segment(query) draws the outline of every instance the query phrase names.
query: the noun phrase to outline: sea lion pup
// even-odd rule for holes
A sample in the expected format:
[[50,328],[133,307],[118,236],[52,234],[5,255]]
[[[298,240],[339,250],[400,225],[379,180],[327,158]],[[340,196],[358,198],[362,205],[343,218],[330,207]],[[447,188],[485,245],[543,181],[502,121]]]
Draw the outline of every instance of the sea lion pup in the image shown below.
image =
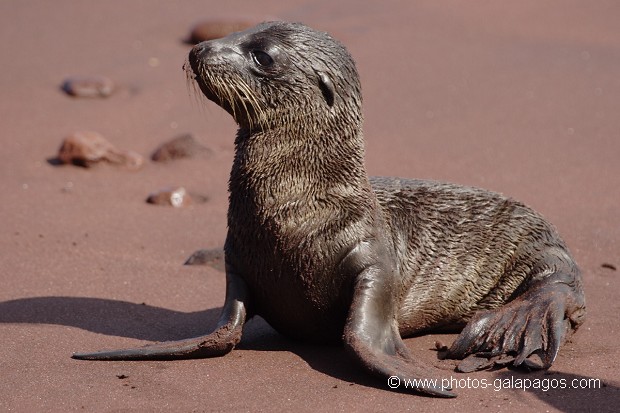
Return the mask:
[[[437,372],[415,361],[400,336],[465,327],[447,352],[448,357],[466,360],[468,370],[506,363],[534,365],[527,357],[537,353],[546,369],[553,363],[562,342],[584,321],[585,304],[579,271],[565,245],[551,225],[528,207],[504,196],[484,190],[426,181],[391,178],[368,178],[365,168],[360,84],[355,65],[347,50],[330,36],[299,24],[272,22],[220,39],[200,43],[191,50],[185,69],[207,97],[232,114],[239,127],[235,142],[235,156],[229,183],[228,232],[225,245],[227,287],[225,304],[214,332],[198,338],[157,344],[133,349],[73,355],[79,359],[124,360],[209,357],[227,354],[239,342],[246,319],[258,314],[282,334],[301,340],[324,342],[341,340],[350,353],[372,372],[383,378],[420,379],[437,377]],[[434,385],[420,383],[414,391],[447,398],[455,395],[439,382]]]

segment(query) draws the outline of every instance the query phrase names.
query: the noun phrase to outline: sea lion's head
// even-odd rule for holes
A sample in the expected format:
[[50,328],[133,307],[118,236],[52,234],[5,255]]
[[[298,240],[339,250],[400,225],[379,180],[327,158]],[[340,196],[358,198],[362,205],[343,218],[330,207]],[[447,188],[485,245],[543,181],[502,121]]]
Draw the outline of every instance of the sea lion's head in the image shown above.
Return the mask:
[[306,134],[324,129],[332,131],[345,125],[356,131],[361,130],[361,87],[354,61],[343,45],[325,33],[313,30],[299,23],[267,22],[245,31],[234,33],[224,38],[202,42],[191,49],[185,69],[189,79],[194,80],[206,97],[219,105],[231,114],[241,129],[264,130],[279,128],[294,128]]

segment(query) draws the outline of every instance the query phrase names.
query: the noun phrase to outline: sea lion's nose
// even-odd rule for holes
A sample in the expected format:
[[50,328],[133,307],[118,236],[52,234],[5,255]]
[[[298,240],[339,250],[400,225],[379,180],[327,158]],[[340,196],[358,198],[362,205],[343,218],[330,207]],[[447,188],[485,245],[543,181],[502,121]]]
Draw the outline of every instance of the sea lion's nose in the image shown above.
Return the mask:
[[208,62],[211,60],[218,60],[228,56],[240,54],[235,51],[235,46],[230,44],[227,42],[223,42],[221,38],[215,40],[211,40],[199,43],[192,48],[189,54],[189,62],[193,65],[199,61]]
[[211,42],[212,41],[206,41],[198,44],[194,46],[191,50],[189,55],[190,61],[195,60],[201,59],[205,57],[213,52],[213,48]]

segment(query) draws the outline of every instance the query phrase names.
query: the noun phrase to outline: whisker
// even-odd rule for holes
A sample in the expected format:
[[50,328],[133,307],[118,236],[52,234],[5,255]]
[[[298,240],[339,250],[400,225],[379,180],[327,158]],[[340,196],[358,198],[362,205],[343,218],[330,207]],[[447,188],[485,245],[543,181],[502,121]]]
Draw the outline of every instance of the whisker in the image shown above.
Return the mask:
[[198,73],[195,73],[189,64],[189,59],[186,59],[185,68],[186,83],[188,88],[189,93],[195,101],[203,108],[207,107],[206,102],[207,98],[200,88],[199,79],[206,84],[211,86],[209,88],[216,98],[220,106],[228,106],[232,116],[238,124],[246,122],[250,129],[257,127],[266,125],[266,105],[258,96],[255,89],[244,79],[219,70],[218,66],[200,67],[196,69]]

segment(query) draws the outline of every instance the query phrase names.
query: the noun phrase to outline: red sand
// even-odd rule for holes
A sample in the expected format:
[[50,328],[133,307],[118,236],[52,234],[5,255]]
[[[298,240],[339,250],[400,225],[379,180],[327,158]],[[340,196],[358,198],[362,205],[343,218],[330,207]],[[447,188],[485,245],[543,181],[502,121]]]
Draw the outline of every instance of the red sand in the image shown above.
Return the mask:
[[[2,148],[0,152],[1,230],[0,242],[0,410],[21,411],[346,411],[478,411],[482,408],[497,411],[612,411],[620,405],[619,343],[620,273],[601,264],[620,266],[619,188],[620,6],[617,1],[421,2],[290,1],[232,2],[199,1],[157,2],[133,0],[94,2],[20,0],[0,2]],[[119,347],[194,335],[211,329],[224,299],[224,275],[211,268],[181,266],[193,250],[221,246],[225,237],[226,187],[236,127],[226,113],[212,104],[194,105],[188,95],[181,66],[189,47],[181,42],[193,24],[206,18],[235,17],[241,9],[243,18],[297,20],[330,32],[346,44],[357,61],[364,88],[368,170],[372,174],[439,179],[489,188],[525,201],[556,223],[583,270],[589,313],[585,325],[562,350],[550,372],[526,374],[504,370],[463,375],[450,372],[451,363],[437,361],[433,341],[451,342],[453,335],[426,336],[405,341],[418,358],[445,369],[445,376],[469,380],[477,389],[457,388],[457,400],[442,400],[388,392],[348,359],[341,348],[296,344],[278,335],[261,320],[252,320],[240,348],[224,358],[173,362],[85,362],[70,359],[73,351]],[[118,147],[148,155],[162,142],[187,131],[215,152],[209,159],[182,160],[164,165],[149,163],[137,173],[102,164],[94,169],[49,165],[64,136],[76,130],[97,130]],[[105,75],[115,80],[122,88],[108,99],[75,99],[64,95],[58,87],[69,75]],[[570,383],[575,378],[600,378],[601,388],[533,390],[480,388],[481,379],[493,384],[495,379],[548,379],[548,384]],[[173,184],[210,196],[208,203],[181,210],[145,204],[147,194]]]

